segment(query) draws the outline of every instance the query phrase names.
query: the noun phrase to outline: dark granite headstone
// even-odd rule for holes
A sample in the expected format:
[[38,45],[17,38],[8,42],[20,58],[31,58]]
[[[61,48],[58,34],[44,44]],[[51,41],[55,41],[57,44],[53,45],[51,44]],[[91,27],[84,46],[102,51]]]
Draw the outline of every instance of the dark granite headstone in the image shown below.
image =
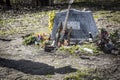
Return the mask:
[[[98,30],[95,23],[93,16],[91,11],[81,11],[73,9],[71,9],[69,15],[67,24],[67,28],[73,27],[71,28],[73,29],[71,35],[72,33],[71,40],[75,40],[88,39],[89,37],[89,33],[90,31],[94,38],[97,34],[98,32]],[[58,26],[61,21],[63,25],[64,23],[64,22],[66,14],[67,11],[63,11],[63,12],[56,13],[55,19],[54,20],[54,24],[51,37],[53,38],[51,39],[55,39],[55,37],[58,27]]]

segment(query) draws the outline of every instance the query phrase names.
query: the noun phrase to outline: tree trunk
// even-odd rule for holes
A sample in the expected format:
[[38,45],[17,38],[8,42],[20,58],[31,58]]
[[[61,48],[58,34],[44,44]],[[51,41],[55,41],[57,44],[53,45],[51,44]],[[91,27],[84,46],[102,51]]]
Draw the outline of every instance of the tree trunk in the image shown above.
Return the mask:
[[2,0],[0,0],[0,4],[4,4],[4,1]]
[[11,7],[10,0],[6,0],[6,5],[9,7]]
[[39,0],[36,0],[36,6],[39,6]]
[[40,0],[41,4],[41,6],[48,6],[49,4],[49,0]]
[[33,6],[46,6],[53,5],[53,1],[55,0],[32,0],[31,3]]
[[1,0],[0,1],[0,3],[3,3],[5,1]]
[[54,0],[49,0],[49,5],[52,6],[53,6],[54,2]]

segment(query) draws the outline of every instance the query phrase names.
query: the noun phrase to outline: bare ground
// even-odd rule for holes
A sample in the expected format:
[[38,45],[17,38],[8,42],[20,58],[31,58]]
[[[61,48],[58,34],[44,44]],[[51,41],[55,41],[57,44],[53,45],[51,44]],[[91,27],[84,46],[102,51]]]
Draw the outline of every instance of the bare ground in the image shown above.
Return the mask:
[[[3,80],[42,80],[63,80],[65,76],[69,74],[73,74],[82,68],[92,68],[96,70],[96,75],[99,71],[100,75],[100,76],[104,77],[104,80],[119,80],[120,78],[120,65],[119,60],[120,62],[120,56],[118,55],[102,54],[95,56],[87,56],[83,55],[79,56],[72,56],[67,54],[54,52],[55,53],[47,53],[42,50],[38,50],[37,47],[33,46],[26,46],[22,45],[22,38],[18,37],[17,37],[15,38],[14,38],[10,41],[4,41],[0,40],[0,62],[0,79]],[[81,56],[84,57],[88,57],[85,59],[81,58]]]

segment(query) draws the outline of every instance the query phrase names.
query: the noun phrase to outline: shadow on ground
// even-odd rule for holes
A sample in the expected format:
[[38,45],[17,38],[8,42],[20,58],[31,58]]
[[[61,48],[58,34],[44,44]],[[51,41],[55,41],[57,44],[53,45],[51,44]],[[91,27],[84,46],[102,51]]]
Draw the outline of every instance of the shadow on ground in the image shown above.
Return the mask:
[[75,72],[77,71],[77,69],[70,67],[72,66],[67,66],[60,68],[54,68],[54,66],[50,66],[50,65],[44,63],[34,62],[33,62],[29,60],[20,60],[16,61],[18,60],[13,60],[2,58],[0,58],[0,66],[2,67],[11,68],[22,72],[27,74],[36,75],[54,75],[55,73],[64,74]]

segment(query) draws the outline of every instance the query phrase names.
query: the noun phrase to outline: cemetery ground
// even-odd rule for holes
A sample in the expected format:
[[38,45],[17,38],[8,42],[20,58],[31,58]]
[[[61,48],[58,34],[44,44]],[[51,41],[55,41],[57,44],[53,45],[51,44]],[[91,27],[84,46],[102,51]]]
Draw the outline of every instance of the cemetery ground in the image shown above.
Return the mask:
[[[53,10],[45,11],[40,11],[32,10],[32,11],[25,9],[18,11],[14,10],[10,10],[3,12],[2,10],[0,13],[0,80],[120,80],[120,55],[118,55],[106,54],[101,51],[97,54],[94,55],[90,53],[85,54],[80,52],[75,52],[74,54],[70,54],[67,52],[63,52],[59,51],[48,53],[49,52],[44,52],[44,50],[35,45],[23,45],[23,41],[22,36],[24,36],[31,33],[38,32],[50,32],[48,29],[49,13]],[[102,27],[107,28],[108,32],[111,32],[115,30],[119,30],[120,28],[120,11],[102,10],[93,10],[93,15],[96,22],[97,27],[100,28]],[[56,12],[59,10],[55,10]]]

